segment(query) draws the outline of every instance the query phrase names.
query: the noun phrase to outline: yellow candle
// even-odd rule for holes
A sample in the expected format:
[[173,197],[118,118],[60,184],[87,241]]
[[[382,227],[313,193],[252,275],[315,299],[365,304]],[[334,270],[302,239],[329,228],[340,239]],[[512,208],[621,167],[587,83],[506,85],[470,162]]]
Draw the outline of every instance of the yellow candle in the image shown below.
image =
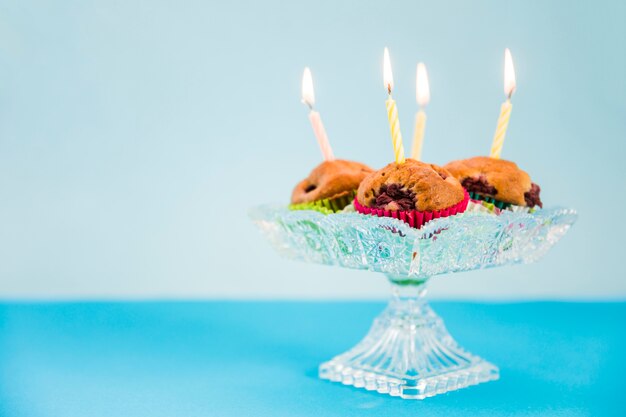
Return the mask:
[[426,122],[426,115],[423,110],[419,110],[416,116],[415,128],[414,132],[412,152],[411,155],[412,159],[421,160],[422,148]]
[[491,158],[499,159],[500,157],[510,118],[511,110],[512,110],[511,97],[516,88],[516,83],[512,57],[508,47],[505,51],[504,86],[504,91],[507,98],[505,102],[502,104],[497,126],[494,136],[490,154]]
[[390,94],[387,100],[386,99],[386,104],[388,117],[390,128],[395,159],[396,163],[401,164],[405,162],[404,150],[402,137],[400,129],[399,121],[395,99],[394,101]]
[[386,105],[394,153],[396,163],[401,164],[405,162],[405,159],[403,143],[396,104],[391,95],[393,87],[393,79],[388,50],[386,47],[384,53],[384,66],[383,70],[384,76],[384,83],[388,93],[388,98],[386,101]]
[[500,116],[499,114],[498,122],[491,149],[490,156],[493,158],[499,159],[500,157],[510,117],[512,105],[508,98],[501,106]]
[[425,65],[423,63],[419,63],[417,67],[416,86],[416,96],[417,102],[420,107],[416,117],[411,157],[416,160],[421,160],[421,156],[426,122],[426,115],[424,109],[429,102],[430,98],[429,84]]

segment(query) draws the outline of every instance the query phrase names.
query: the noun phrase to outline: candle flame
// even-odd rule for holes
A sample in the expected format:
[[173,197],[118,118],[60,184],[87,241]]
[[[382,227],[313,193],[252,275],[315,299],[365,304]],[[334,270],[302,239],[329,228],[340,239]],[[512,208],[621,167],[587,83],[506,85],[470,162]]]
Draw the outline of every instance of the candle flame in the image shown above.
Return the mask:
[[510,99],[516,88],[515,70],[514,69],[512,57],[510,50],[506,47],[505,52],[504,79],[504,89],[505,95]]
[[430,93],[428,77],[425,65],[422,63],[418,63],[417,67],[416,84],[416,95],[417,103],[422,107],[426,106],[430,100]]
[[390,61],[388,48],[384,47],[384,52],[383,75],[384,81],[384,85],[390,95],[393,88],[394,84],[392,71]]
[[311,108],[314,106],[315,98],[311,72],[309,68],[305,67],[302,80],[302,102]]

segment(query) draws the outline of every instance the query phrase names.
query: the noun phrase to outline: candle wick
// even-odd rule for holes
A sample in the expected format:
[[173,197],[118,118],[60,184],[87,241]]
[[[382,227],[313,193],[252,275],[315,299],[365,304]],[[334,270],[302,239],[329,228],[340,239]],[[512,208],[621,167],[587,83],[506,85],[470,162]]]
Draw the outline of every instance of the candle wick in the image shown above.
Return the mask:
[[387,85],[388,95],[391,96],[391,84],[389,84]]
[[308,100],[304,99],[302,99],[302,103],[306,104],[311,111],[313,110],[313,106]]
[[513,93],[513,89],[512,88],[509,92],[507,99],[510,101]]

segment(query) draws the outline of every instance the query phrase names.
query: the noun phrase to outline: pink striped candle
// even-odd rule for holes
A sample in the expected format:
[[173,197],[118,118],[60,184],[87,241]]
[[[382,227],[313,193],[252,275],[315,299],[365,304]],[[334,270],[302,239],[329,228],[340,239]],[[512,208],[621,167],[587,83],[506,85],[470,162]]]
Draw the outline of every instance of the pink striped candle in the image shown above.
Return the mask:
[[308,106],[310,110],[309,117],[313,130],[318,142],[321,151],[323,155],[324,160],[331,161],[335,159],[329,142],[328,137],[319,113],[313,109],[315,99],[311,73],[309,68],[307,66],[304,71],[302,83],[302,102]]

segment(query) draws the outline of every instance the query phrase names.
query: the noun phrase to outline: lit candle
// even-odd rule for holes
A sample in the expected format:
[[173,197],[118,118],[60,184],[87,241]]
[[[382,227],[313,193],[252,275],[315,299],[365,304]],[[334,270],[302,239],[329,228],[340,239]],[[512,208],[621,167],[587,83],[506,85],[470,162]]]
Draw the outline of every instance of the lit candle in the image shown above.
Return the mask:
[[395,158],[396,163],[401,164],[405,162],[403,143],[400,128],[396,104],[391,95],[393,87],[393,78],[389,56],[388,48],[384,48],[384,63],[383,67],[384,83],[388,93],[388,98],[386,101],[386,105],[392,141]]
[[313,109],[313,107],[315,100],[312,77],[310,69],[307,66],[304,71],[302,82],[302,102],[310,108],[309,119],[312,125],[314,133],[316,137],[323,156],[326,161],[331,161],[335,159],[324,127],[319,113]]
[[422,62],[417,65],[416,86],[416,97],[419,108],[416,117],[412,151],[412,158],[416,160],[421,160],[421,155],[424,135],[426,122],[425,106],[429,103],[430,95],[429,85],[426,68]]
[[499,159],[501,154],[502,149],[506,134],[512,108],[511,97],[516,88],[516,83],[512,57],[508,47],[505,51],[504,82],[504,90],[506,97],[506,101],[502,104],[497,126],[494,137],[490,155],[493,158]]

